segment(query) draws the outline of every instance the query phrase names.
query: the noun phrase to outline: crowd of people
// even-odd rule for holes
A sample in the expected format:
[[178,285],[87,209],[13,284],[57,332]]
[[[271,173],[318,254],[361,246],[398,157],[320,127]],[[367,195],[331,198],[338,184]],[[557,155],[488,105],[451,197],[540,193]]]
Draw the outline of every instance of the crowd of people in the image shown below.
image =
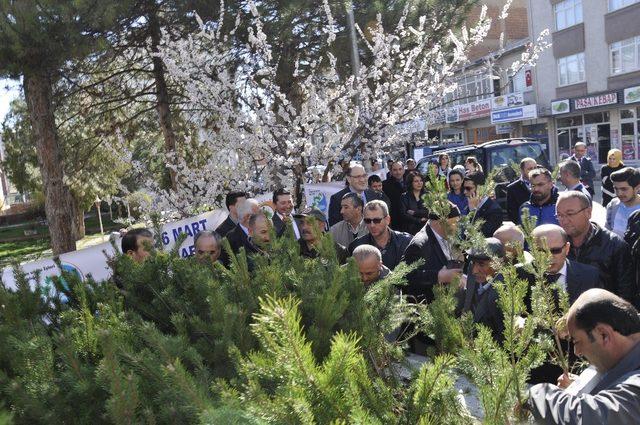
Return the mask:
[[[458,285],[458,315],[469,311],[475,322],[489,326],[496,340],[502,341],[504,328],[503,317],[497,302],[498,294],[492,284],[502,278],[494,259],[515,265],[519,277],[533,285],[536,279],[521,262],[532,261],[521,225],[525,217],[535,217],[535,228],[532,235],[536,245],[549,251],[551,259],[546,268],[546,279],[565,288],[572,306],[567,317],[568,333],[577,355],[582,355],[595,367],[598,377],[590,381],[580,380],[579,387],[570,393],[564,390],[577,378],[563,374],[557,382],[554,369],[544,368],[533,372],[531,383],[545,383],[531,388],[531,407],[539,418],[551,418],[549,423],[580,423],[557,418],[574,418],[582,405],[582,418],[600,418],[606,423],[632,423],[609,421],[605,418],[640,418],[640,338],[640,323],[637,310],[640,303],[640,170],[624,166],[618,150],[610,151],[608,165],[603,171],[602,197],[607,209],[605,227],[592,221],[595,172],[583,144],[577,143],[574,155],[559,164],[557,182],[550,171],[529,157],[520,161],[520,177],[506,187],[506,221],[501,207],[491,194],[482,192],[486,177],[478,161],[471,156],[464,164],[451,167],[446,153],[441,155],[426,177],[417,170],[415,161],[390,161],[386,180],[370,175],[360,163],[348,167],[344,189],[331,196],[327,217],[318,208],[308,207],[295,212],[292,193],[281,187],[272,196],[273,216],[265,215],[258,201],[243,192],[228,192],[225,201],[229,217],[214,231],[203,231],[195,236],[195,256],[198,261],[218,262],[228,266],[229,256],[220,246],[225,238],[235,254],[242,249],[250,256],[266,254],[273,235],[278,238],[288,233],[298,241],[300,256],[315,258],[320,255],[317,247],[325,233],[331,233],[338,261],[344,263],[353,256],[364,285],[369,285],[389,275],[402,262],[411,263],[422,261],[421,265],[407,275],[408,285],[401,290],[411,301],[428,303],[434,299],[433,288],[437,285]],[[484,246],[469,251],[461,259],[452,248],[449,229],[456,229],[461,216],[470,214],[471,222],[482,220],[480,229],[485,238]],[[438,216],[423,202],[428,178],[442,179],[446,184],[451,209],[447,216]],[[122,251],[137,261],[143,261],[148,254],[144,247],[151,237],[149,230],[139,229],[127,233],[122,240]],[[428,339],[415,338],[411,348],[417,351]]]

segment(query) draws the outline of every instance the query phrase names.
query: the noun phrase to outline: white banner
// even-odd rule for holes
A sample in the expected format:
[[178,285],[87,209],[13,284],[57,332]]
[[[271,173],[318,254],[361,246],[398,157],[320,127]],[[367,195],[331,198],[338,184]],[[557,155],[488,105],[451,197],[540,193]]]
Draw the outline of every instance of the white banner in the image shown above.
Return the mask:
[[328,220],[328,215],[330,199],[331,196],[341,190],[345,187],[345,183],[341,181],[342,182],[335,182],[312,184],[305,184],[304,188],[305,194],[306,202],[309,207],[314,207],[322,211]]
[[[227,216],[227,211],[218,209],[189,218],[166,224],[162,228],[161,238],[163,250],[167,251],[173,248],[180,234],[185,233],[187,237],[180,247],[179,252],[180,257],[187,257],[195,253],[193,243],[194,235],[203,230],[214,230]],[[59,256],[63,270],[76,273],[83,281],[89,274],[97,281],[108,279],[111,275],[111,270],[107,264],[107,256],[114,256],[114,251],[110,241],[93,246],[64,254]],[[36,275],[39,271],[40,284],[45,287],[51,286],[51,277],[60,275],[59,270],[52,259],[44,259],[21,265],[22,270],[26,273],[29,280],[34,284]],[[2,272],[2,281],[7,288],[15,288],[15,282],[12,267],[6,267]],[[116,246],[120,250],[120,236],[116,241]]]

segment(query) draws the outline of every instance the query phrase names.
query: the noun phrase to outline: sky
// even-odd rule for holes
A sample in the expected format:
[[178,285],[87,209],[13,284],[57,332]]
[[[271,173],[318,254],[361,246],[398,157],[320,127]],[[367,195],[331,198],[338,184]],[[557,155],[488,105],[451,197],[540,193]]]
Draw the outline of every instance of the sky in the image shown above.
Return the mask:
[[6,115],[9,111],[9,107],[12,100],[19,96],[21,88],[20,86],[20,82],[16,80],[0,79],[0,123],[3,122]]

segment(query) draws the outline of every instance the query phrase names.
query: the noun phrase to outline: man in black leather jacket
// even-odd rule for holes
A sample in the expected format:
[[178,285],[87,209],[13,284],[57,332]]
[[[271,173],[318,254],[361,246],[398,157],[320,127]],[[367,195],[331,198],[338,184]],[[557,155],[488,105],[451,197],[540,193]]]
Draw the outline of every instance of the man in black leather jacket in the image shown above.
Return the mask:
[[568,258],[584,264],[589,264],[599,269],[601,281],[606,289],[634,304],[637,303],[638,294],[637,287],[632,271],[630,250],[629,246],[622,238],[590,221],[591,213],[591,202],[582,192],[568,191],[559,195],[556,207],[556,214],[561,226],[569,236],[571,247]]

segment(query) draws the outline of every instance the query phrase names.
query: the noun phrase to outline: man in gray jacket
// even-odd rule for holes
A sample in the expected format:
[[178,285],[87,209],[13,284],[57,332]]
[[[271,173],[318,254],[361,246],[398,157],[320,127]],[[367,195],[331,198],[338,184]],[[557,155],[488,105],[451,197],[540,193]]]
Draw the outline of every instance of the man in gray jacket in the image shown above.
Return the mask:
[[537,423],[582,425],[591,424],[605,424],[610,425],[637,424],[640,418],[640,318],[637,311],[631,304],[619,297],[603,289],[591,289],[579,296],[567,314],[567,329],[573,343],[575,354],[585,358],[592,365],[579,376],[562,375],[558,381],[558,386],[546,383],[535,385],[530,389],[529,406]]

